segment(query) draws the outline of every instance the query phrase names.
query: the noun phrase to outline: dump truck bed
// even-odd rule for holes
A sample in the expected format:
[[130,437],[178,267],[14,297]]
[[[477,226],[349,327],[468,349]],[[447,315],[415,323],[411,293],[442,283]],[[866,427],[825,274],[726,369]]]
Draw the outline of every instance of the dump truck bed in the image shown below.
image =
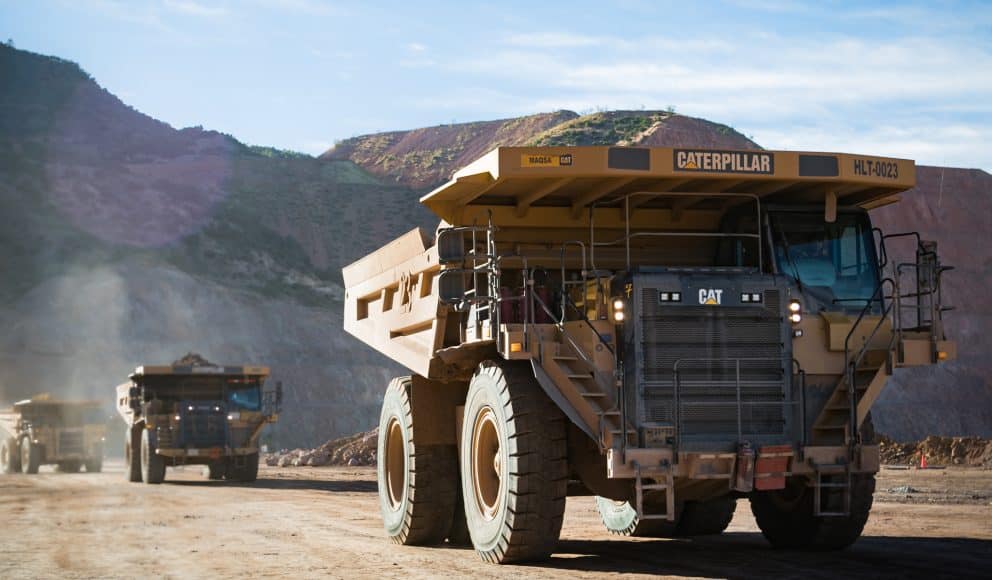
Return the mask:
[[[716,194],[737,193],[754,195],[764,200],[793,204],[822,203],[826,195],[835,195],[839,205],[873,206],[896,201],[895,195],[915,186],[915,163],[910,160],[838,153],[751,150],[743,151],[667,148],[585,147],[552,147],[546,148],[500,147],[455,173],[452,180],[424,196],[421,202],[452,225],[484,223],[486,210],[493,210],[495,223],[544,224],[552,228],[555,222],[577,220],[591,203],[601,207],[619,207],[626,195],[639,192]],[[653,207],[648,198],[636,200],[638,205]],[[670,207],[670,202],[659,202],[659,207]]]

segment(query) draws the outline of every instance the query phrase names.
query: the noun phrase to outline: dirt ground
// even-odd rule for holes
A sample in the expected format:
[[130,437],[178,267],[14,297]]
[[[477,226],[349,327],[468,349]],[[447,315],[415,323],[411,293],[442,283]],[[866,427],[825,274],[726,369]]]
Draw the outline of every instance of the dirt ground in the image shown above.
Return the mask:
[[771,550],[758,531],[745,499],[741,501],[727,534],[696,540],[645,540],[610,537],[601,526],[591,498],[569,498],[560,548],[551,560],[540,565],[501,567],[483,564],[471,549],[395,547],[384,539],[378,514],[374,468],[262,468],[259,481],[249,486],[207,481],[197,468],[169,470],[166,484],[155,486],[125,483],[122,464],[110,462],[103,474],[61,474],[46,468],[37,476],[0,475],[0,578],[213,577],[374,577],[397,578],[438,577],[590,578],[608,576],[648,577],[653,576],[747,578],[786,577],[986,577],[992,565],[992,470],[881,471],[876,502],[864,536],[851,548],[841,553],[806,553]]

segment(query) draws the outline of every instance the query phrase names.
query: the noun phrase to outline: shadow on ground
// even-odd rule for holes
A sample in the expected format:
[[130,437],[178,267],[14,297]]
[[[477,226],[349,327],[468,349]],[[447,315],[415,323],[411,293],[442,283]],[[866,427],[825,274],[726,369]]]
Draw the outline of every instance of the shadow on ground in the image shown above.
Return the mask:
[[181,486],[200,487],[220,486],[229,487],[240,487],[260,489],[285,490],[311,490],[333,492],[364,492],[373,493],[377,492],[377,485],[376,481],[360,480],[349,480],[343,481],[335,480],[293,479],[269,478],[261,478],[253,482],[247,483],[228,481],[216,481],[204,480],[200,481],[178,480],[172,481],[166,480],[165,484]]
[[893,537],[863,537],[847,550],[836,552],[809,552],[772,549],[759,533],[737,532],[709,538],[638,541],[626,539],[596,541],[566,540],[560,542],[554,558],[538,566],[589,572],[615,572],[681,576],[733,578],[737,579],[797,577],[804,578],[849,578],[964,577],[987,578],[992,560],[992,541],[972,539]]

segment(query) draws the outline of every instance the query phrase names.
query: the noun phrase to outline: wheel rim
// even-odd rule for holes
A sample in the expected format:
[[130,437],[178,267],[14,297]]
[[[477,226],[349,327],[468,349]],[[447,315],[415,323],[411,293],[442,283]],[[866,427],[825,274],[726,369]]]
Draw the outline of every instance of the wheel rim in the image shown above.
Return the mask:
[[472,432],[472,456],[471,460],[473,489],[477,507],[485,519],[490,520],[494,519],[500,507],[503,491],[502,464],[504,460],[499,437],[496,415],[490,407],[484,407],[476,417]]
[[387,495],[390,509],[394,511],[399,509],[402,503],[406,488],[406,459],[404,449],[405,448],[402,427],[395,417],[390,419],[386,432],[387,436],[384,448],[385,452],[384,458]]

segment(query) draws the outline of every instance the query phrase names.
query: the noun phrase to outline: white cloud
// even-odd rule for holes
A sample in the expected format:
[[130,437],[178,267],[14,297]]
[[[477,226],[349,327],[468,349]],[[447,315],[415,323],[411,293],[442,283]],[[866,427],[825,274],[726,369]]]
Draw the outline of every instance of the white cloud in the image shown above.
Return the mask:
[[164,6],[169,10],[183,14],[201,17],[212,17],[223,16],[227,14],[227,9],[214,5],[209,5],[191,0],[164,0]]
[[[700,35],[689,41],[698,49],[629,51],[629,46],[678,47],[678,38],[653,37],[619,41],[603,37],[596,49],[576,59],[569,47],[591,44],[596,37],[533,35],[507,42],[502,49],[449,64],[460,75],[476,74],[486,78],[488,87],[498,83],[515,87],[517,108],[529,103],[535,110],[609,108],[662,108],[673,104],[679,112],[735,125],[766,146],[865,151],[898,156],[917,156],[926,163],[950,163],[992,168],[992,152],[986,149],[992,129],[992,57],[990,45],[960,37],[905,36],[882,41],[850,36],[795,38],[757,31],[734,38],[709,39]],[[545,50],[526,50],[543,43]]]
[[408,50],[415,53],[421,53],[426,51],[427,47],[420,43],[414,42],[407,45]]
[[254,0],[255,4],[268,8],[287,12],[321,16],[333,14],[340,14],[342,11],[340,7],[328,1],[322,0]]
[[507,37],[505,41],[509,45],[526,48],[570,48],[602,45],[610,39],[602,37],[556,32],[543,32],[545,33],[514,34]]

